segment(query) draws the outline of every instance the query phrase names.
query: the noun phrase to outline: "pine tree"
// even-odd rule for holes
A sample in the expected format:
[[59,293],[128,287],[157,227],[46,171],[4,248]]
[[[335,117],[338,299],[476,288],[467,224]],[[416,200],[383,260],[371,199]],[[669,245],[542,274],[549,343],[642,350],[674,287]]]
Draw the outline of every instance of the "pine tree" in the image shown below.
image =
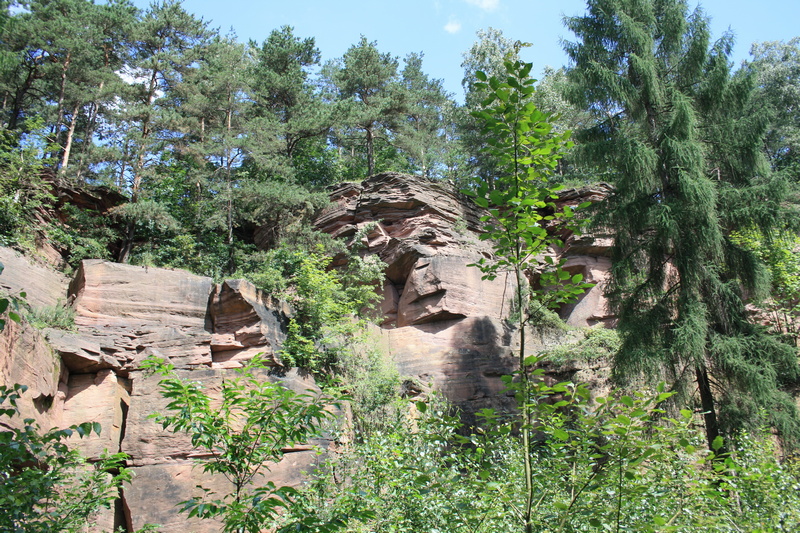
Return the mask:
[[760,152],[765,123],[746,116],[753,85],[746,75],[731,75],[728,57],[732,37],[711,43],[707,19],[699,8],[690,13],[684,0],[588,0],[588,14],[565,19],[567,27],[575,33],[578,41],[565,44],[572,61],[570,99],[592,111],[597,122],[580,136],[583,155],[591,162],[609,168],[616,188],[600,221],[617,232],[613,252],[614,266],[609,290],[618,318],[623,345],[614,362],[615,376],[623,381],[642,372],[664,372],[677,389],[690,393],[693,382],[704,414],[709,447],[722,432],[758,423],[762,409],[785,438],[797,439],[800,427],[792,398],[782,390],[800,378],[795,349],[750,324],[745,309],[745,295],[756,295],[766,286],[763,266],[729,237],[733,230],[757,226],[767,233],[776,226],[781,187],[763,187],[769,171]]
[[357,131],[363,132],[363,145],[366,151],[367,175],[374,175],[376,168],[376,140],[381,139],[389,141],[386,132],[396,129],[397,122],[404,112],[405,106],[397,80],[398,60],[389,54],[379,52],[376,42],[369,42],[363,35],[358,44],[349,48],[338,65],[329,65],[330,77],[337,90],[339,98],[350,103],[346,124]]
[[445,139],[442,125],[444,121],[443,115],[450,98],[443,88],[441,80],[431,79],[422,70],[422,54],[411,53],[404,59],[404,67],[401,73],[401,86],[408,104],[404,120],[400,121],[395,142],[399,149],[403,151],[411,170],[429,178],[437,175],[443,161],[445,148]]
[[254,162],[269,175],[281,179],[299,178],[303,181],[313,180],[302,156],[308,148],[325,141],[328,133],[334,122],[335,106],[326,104],[308,80],[308,70],[318,65],[320,61],[320,53],[313,38],[295,37],[293,27],[284,26],[279,29],[273,30],[255,54],[255,62],[252,68],[252,91],[258,136],[263,140],[261,146],[254,144],[252,154]]
[[[177,0],[164,0],[153,4],[136,25],[133,57],[124,74],[134,81],[127,89],[123,105],[117,110],[115,138],[108,141],[117,146],[119,165],[117,173],[119,186],[129,192],[132,204],[139,201],[146,178],[152,176],[152,169],[160,159],[163,150],[182,135],[182,118],[176,111],[180,101],[173,92],[189,71],[197,68],[210,35],[207,24],[185,11]],[[126,237],[118,258],[122,262],[126,262],[134,244],[135,223],[132,219],[127,222]]]

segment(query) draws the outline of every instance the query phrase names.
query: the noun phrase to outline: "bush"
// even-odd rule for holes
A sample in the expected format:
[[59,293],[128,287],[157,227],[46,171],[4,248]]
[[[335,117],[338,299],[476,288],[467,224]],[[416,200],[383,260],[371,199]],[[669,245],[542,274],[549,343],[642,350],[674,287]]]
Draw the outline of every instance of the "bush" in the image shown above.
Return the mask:
[[593,361],[599,359],[611,359],[619,349],[622,343],[616,330],[598,327],[584,329],[584,338],[572,343],[561,344],[545,352],[546,359],[556,365],[564,364],[570,361]]
[[36,307],[30,307],[25,316],[30,324],[39,329],[51,328],[71,331],[75,329],[75,309],[62,303],[52,306]]
[[[109,508],[118,497],[121,484],[130,480],[129,471],[122,466],[127,456],[123,454],[106,455],[91,465],[76,451],[67,446],[66,441],[75,434],[84,437],[93,432],[99,435],[101,429],[98,423],[86,423],[63,429],[53,429],[43,433],[32,419],[25,419],[21,429],[0,430],[0,531],[35,533],[70,532],[82,532],[87,524],[91,524],[91,517],[102,508]],[[27,388],[18,384],[12,387],[0,386],[0,427],[14,427],[1,419],[18,417],[17,401]]]

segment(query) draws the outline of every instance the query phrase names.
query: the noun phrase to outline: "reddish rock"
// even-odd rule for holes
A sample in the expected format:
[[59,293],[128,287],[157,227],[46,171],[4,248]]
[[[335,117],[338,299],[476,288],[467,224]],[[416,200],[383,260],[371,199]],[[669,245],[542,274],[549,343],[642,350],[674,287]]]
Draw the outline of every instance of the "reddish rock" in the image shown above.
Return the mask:
[[0,247],[0,261],[5,266],[0,278],[0,290],[8,294],[16,295],[22,292],[26,293],[25,301],[34,308],[43,307],[51,307],[66,303],[68,281],[63,275],[42,264],[35,262],[13,250],[5,247]]
[[[187,521],[174,505],[200,493],[195,485],[201,484],[224,494],[231,487],[223,477],[204,474],[201,467],[194,466],[193,459],[203,457],[205,452],[192,447],[188,434],[167,432],[149,416],[156,412],[165,412],[168,401],[161,396],[158,387],[160,376],[132,372],[134,385],[122,449],[131,456],[129,463],[134,467],[134,482],[124,491],[124,499],[135,529],[146,523],[160,523],[162,532],[185,531],[187,523],[195,532],[220,531],[217,522]],[[284,459],[277,465],[268,465],[270,472],[260,479],[259,483],[270,480],[279,485],[297,485],[303,482],[303,472],[309,472],[319,457],[312,447],[316,445],[325,450],[330,444],[329,440],[322,439],[288,450]],[[213,398],[219,398],[221,382],[237,375],[232,369],[195,369],[178,371],[180,377],[202,383],[207,394]],[[266,380],[279,381],[296,392],[318,391],[312,379],[292,371],[280,378],[270,375],[265,369],[256,373]]]
[[[148,524],[159,524],[159,533],[217,533],[222,530],[221,521],[188,518],[186,513],[180,513],[178,504],[195,496],[202,496],[203,492],[196,486],[200,484],[219,495],[230,494],[234,487],[223,475],[210,475],[203,472],[202,467],[189,460],[178,460],[165,464],[132,467],[133,481],[123,489],[123,497],[126,513],[130,520],[128,526],[130,531],[136,531]],[[259,486],[269,480],[280,486],[299,487],[306,479],[303,473],[311,473],[323,458],[314,450],[305,450],[286,454],[278,464],[264,465],[269,469],[256,479],[255,485]]]
[[83,455],[90,459],[97,459],[103,452],[116,453],[120,452],[120,443],[130,400],[130,381],[119,377],[111,370],[102,370],[96,374],[77,374],[69,376],[68,385],[68,393],[63,408],[62,425],[67,426],[89,422],[101,424],[101,435],[93,434],[85,438],[73,437],[72,443],[79,447]]
[[[166,412],[166,405],[170,402],[161,396],[158,385],[160,376],[138,371],[132,373],[133,387],[126,425],[125,437],[122,443],[122,451],[131,456],[131,464],[137,466],[158,464],[190,458],[200,453],[192,447],[189,437],[183,433],[174,433],[165,431],[149,416],[157,412]],[[219,369],[199,368],[178,371],[179,377],[199,382],[211,397],[218,397],[222,381],[239,375],[232,369]],[[281,378],[272,376],[264,369],[257,373],[270,381],[279,381],[285,386],[299,392],[316,389],[313,379],[309,377],[302,377],[295,371],[291,371]]]
[[508,316],[515,284],[513,276],[501,275],[492,281],[481,279],[482,273],[478,268],[467,266],[478,261],[479,255],[450,255],[439,254],[418,259],[406,280],[398,302],[397,315],[397,327],[478,316],[504,318]]
[[250,282],[243,280],[228,280],[215,287],[209,307],[212,331],[211,345],[212,357],[212,366],[221,368],[240,366],[241,362],[251,359],[255,354],[262,354],[277,364],[277,351],[286,336],[286,320],[289,310],[286,304],[268,296],[258,289]]
[[[490,243],[479,240],[481,215],[487,214],[447,184],[395,173],[375,175],[360,184],[345,184],[333,190],[331,196],[335,204],[317,218],[316,227],[336,237],[352,239],[362,228],[370,228],[360,243],[366,254],[377,254],[387,265],[379,323],[384,330],[381,336],[386,349],[404,375],[424,385],[429,381],[469,413],[482,407],[506,405],[507,399],[497,395],[505,387],[499,377],[514,370],[517,359],[511,355],[518,343],[518,331],[507,322],[516,283],[512,277],[502,273],[493,281],[482,280],[480,269],[470,265],[482,258],[492,259],[494,251]],[[611,264],[608,256],[612,240],[605,236],[577,236],[553,223],[548,229],[563,241],[564,246],[546,251],[557,261],[566,259],[565,268],[573,274],[582,274],[586,282],[596,284],[574,303],[561,308],[561,315],[570,325],[579,326],[614,323],[603,293]],[[576,206],[586,201],[602,201],[611,188],[601,183],[597,186],[561,191],[555,203],[559,206]],[[558,337],[544,338],[534,331],[527,343],[527,352],[532,353],[558,341]],[[531,282],[536,283],[537,273],[533,272]]]
[[207,325],[209,299],[213,286],[211,278],[196,276],[184,271],[126,265],[97,260],[84,260],[69,288],[76,311],[76,322],[82,336],[90,335],[103,352],[113,356],[126,368],[134,368],[146,350],[169,358],[178,367],[209,365],[211,361],[211,335]]
[[17,428],[22,426],[22,421],[27,418],[33,418],[44,431],[60,424],[61,407],[66,394],[60,387],[61,381],[67,377],[58,354],[54,352],[40,332],[26,323],[18,324],[9,320],[0,336],[0,385],[10,386],[14,384],[26,385],[28,389],[18,404],[21,415],[10,420]]

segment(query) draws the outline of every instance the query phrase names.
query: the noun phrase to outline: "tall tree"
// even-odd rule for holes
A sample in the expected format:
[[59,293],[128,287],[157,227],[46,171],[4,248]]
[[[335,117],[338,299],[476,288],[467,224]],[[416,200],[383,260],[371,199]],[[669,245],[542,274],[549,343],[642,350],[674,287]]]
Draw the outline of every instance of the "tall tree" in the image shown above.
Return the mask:
[[494,76],[501,78],[505,73],[504,60],[515,61],[519,59],[519,48],[514,41],[505,37],[501,30],[490,27],[486,30],[478,30],[477,39],[468,51],[463,54],[464,60],[461,65],[464,71],[462,83],[465,93],[465,106],[457,116],[459,136],[463,145],[469,156],[469,167],[478,182],[485,182],[491,185],[500,172],[497,159],[487,152],[481,124],[472,114],[484,109],[483,101],[487,98],[489,92],[474,85],[475,73],[479,71],[490,77]]
[[61,163],[62,172],[66,172],[67,167],[70,163],[73,145],[77,144],[77,161],[74,172],[75,179],[80,181],[94,163],[102,158],[103,147],[95,144],[94,139],[104,119],[119,105],[119,95],[125,95],[125,83],[118,73],[129,63],[132,41],[132,33],[139,16],[139,10],[132,5],[129,0],[110,0],[103,4],[97,5],[89,12],[89,22],[95,29],[95,40],[91,43],[94,54],[93,67],[94,76],[90,78],[92,84],[86,84],[81,90],[81,115],[73,113]]
[[362,36],[359,43],[349,48],[331,75],[332,81],[338,92],[339,97],[351,103],[347,121],[354,129],[363,132],[363,145],[366,149],[367,175],[375,174],[376,164],[375,148],[376,140],[382,138],[388,141],[387,131],[395,129],[405,105],[397,83],[398,60],[389,54],[379,52],[376,42],[371,42]]
[[760,96],[760,100],[763,105],[761,112],[768,113],[770,123],[765,146],[773,168],[790,172],[790,179],[800,182],[800,36],[785,42],[779,41],[756,43],[752,46],[751,52],[752,58],[747,67],[757,72]]
[[252,69],[252,96],[255,103],[256,129],[263,146],[254,145],[252,156],[257,164],[269,174],[285,179],[298,177],[310,179],[301,152],[326,138],[327,134],[334,122],[335,108],[324,102],[309,80],[309,70],[320,63],[320,53],[313,38],[295,37],[293,27],[284,26],[279,29],[273,30],[257,52]]
[[217,216],[204,215],[205,223],[213,222],[224,228],[226,244],[229,250],[229,271],[234,271],[233,256],[236,183],[240,168],[249,152],[250,135],[252,129],[250,113],[251,103],[249,96],[250,84],[248,73],[251,62],[251,56],[246,46],[238,43],[232,38],[217,37],[205,48],[204,59],[198,68],[188,71],[180,84],[176,85],[175,92],[182,102],[179,109],[186,119],[187,133],[179,150],[188,152],[201,161],[193,177],[202,190],[215,192],[216,207],[212,212],[224,214],[220,224]]
[[399,123],[395,143],[404,153],[411,169],[429,178],[438,175],[443,162],[446,139],[443,125],[445,112],[450,99],[443,87],[442,80],[429,78],[422,70],[422,54],[412,53],[405,58],[401,75],[400,86],[405,93],[407,104],[405,116]]
[[[645,370],[666,373],[679,390],[693,381],[700,400],[710,447],[723,430],[758,423],[759,412],[766,411],[772,424],[787,438],[800,437],[800,426],[792,398],[781,389],[798,381],[800,374],[794,349],[748,323],[744,295],[764,290],[764,269],[757,259],[730,239],[731,231],[758,224],[767,232],[774,223],[781,188],[767,190],[761,186],[769,170],[759,155],[765,124],[746,120],[753,84],[747,76],[732,76],[728,59],[731,39],[727,36],[715,44],[710,41],[708,21],[700,9],[690,12],[684,0],[588,0],[588,14],[566,18],[566,25],[578,38],[564,47],[572,61],[570,99],[593,113],[597,124],[582,134],[582,151],[592,162],[611,169],[616,189],[601,220],[615,229],[614,264],[609,292],[616,309],[623,344],[614,361],[615,375],[622,380]],[[750,130],[742,136],[745,122]]]
[[[119,185],[128,190],[132,203],[138,203],[144,182],[150,168],[158,161],[165,146],[181,137],[181,116],[175,112],[179,102],[174,91],[188,71],[197,68],[211,33],[204,22],[185,11],[177,0],[165,0],[151,6],[137,25],[132,60],[124,74],[132,80],[117,119],[118,130],[116,136],[120,165],[117,170]],[[119,261],[126,262],[134,242],[135,222],[131,219],[128,223],[126,241],[119,254]]]

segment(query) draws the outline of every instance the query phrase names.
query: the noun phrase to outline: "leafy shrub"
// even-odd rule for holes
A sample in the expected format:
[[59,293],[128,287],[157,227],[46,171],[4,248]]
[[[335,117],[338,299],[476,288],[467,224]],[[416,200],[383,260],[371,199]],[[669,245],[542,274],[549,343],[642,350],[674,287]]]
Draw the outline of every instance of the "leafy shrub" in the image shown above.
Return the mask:
[[75,311],[73,307],[65,305],[63,302],[53,306],[31,307],[25,314],[27,320],[35,327],[39,329],[51,328],[71,331],[75,329]]
[[373,306],[377,298],[374,288],[375,281],[382,279],[384,265],[379,259],[370,257],[363,259],[357,257],[350,260],[349,269],[342,273],[330,268],[331,258],[314,253],[294,255],[299,264],[293,277],[289,280],[290,288],[285,294],[297,313],[290,323],[288,335],[281,353],[285,365],[296,365],[310,370],[319,376],[332,373],[338,366],[342,350],[347,350],[347,344],[356,334],[359,328],[357,317],[361,316]]
[[546,352],[546,359],[556,365],[563,364],[569,361],[592,361],[603,358],[610,359],[619,349],[622,343],[616,330],[599,327],[585,329],[583,338],[573,343],[561,344]]
[[[800,465],[794,458],[779,462],[771,436],[742,435],[725,445],[731,454],[721,454],[722,438],[713,443],[714,452],[708,451],[702,430],[695,425],[695,413],[686,409],[671,418],[661,406],[672,394],[661,385],[654,392],[638,391],[630,395],[616,393],[591,401],[586,388],[570,383],[547,384],[541,378],[532,383],[530,400],[534,414],[532,477],[536,496],[532,510],[532,532],[656,531],[673,532],[795,531],[800,525]],[[434,397],[424,404],[406,401],[399,417],[387,418],[384,427],[357,440],[322,470],[316,484],[306,496],[321,514],[331,514],[365,506],[376,511],[373,519],[351,525],[349,532],[471,532],[519,531],[524,498],[524,466],[514,420],[489,409],[478,412],[479,425],[467,431],[445,403]],[[517,393],[523,392],[510,376],[507,383]]]
[[[26,419],[20,430],[2,421],[0,426],[13,428],[0,431],[0,531],[36,533],[67,532],[82,532],[95,513],[103,508],[109,508],[118,497],[120,484],[130,480],[130,472],[122,466],[127,456],[123,454],[106,455],[90,466],[77,451],[67,447],[66,441],[75,434],[84,437],[94,432],[99,435],[101,429],[99,423],[86,423],[42,432],[32,419]],[[27,388],[19,384],[12,387],[0,386],[0,419],[18,416],[17,402]]]
[[217,494],[199,485],[203,494],[181,503],[181,510],[191,517],[222,519],[225,533],[259,533],[281,521],[281,516],[295,508],[295,521],[279,531],[335,531],[346,523],[337,516],[328,521],[320,521],[314,512],[296,517],[298,490],[288,486],[278,487],[271,481],[264,483],[260,477],[282,458],[286,449],[320,436],[324,422],[332,418],[335,401],[331,398],[312,391],[298,393],[257,373],[263,366],[262,360],[257,356],[246,366],[236,370],[236,377],[223,379],[221,386],[221,403],[213,403],[199,383],[183,379],[176,374],[173,366],[155,358],[148,359],[143,366],[153,370],[163,377],[159,383],[160,393],[168,400],[167,412],[150,415],[166,429],[189,434],[193,446],[208,452],[208,459],[197,459],[204,472],[223,475],[234,488],[230,494]]

